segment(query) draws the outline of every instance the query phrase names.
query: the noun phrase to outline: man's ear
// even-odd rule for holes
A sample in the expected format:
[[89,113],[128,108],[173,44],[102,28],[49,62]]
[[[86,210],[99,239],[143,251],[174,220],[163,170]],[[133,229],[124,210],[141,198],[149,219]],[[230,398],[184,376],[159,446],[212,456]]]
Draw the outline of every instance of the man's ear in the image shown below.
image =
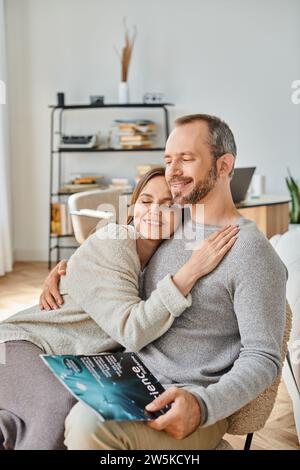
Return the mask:
[[217,162],[218,174],[220,176],[228,176],[232,170],[234,166],[235,158],[232,154],[227,153],[218,158]]

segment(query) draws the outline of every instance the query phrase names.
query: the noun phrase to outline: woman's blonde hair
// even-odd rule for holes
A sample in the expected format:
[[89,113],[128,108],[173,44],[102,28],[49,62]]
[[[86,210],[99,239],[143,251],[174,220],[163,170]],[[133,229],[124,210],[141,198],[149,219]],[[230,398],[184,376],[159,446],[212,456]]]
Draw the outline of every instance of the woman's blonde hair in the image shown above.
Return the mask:
[[[142,191],[148,182],[153,178],[159,176],[161,176],[165,177],[165,168],[163,167],[157,167],[152,169],[142,176],[134,190],[131,199],[131,208],[134,206],[138,199]],[[132,223],[133,219],[133,215],[129,214],[127,219],[127,223],[128,225]]]

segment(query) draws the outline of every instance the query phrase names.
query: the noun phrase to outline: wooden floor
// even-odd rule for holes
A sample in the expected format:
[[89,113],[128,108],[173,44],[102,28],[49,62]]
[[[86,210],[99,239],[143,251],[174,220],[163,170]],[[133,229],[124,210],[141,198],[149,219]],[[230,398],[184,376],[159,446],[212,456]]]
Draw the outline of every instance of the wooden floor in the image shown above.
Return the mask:
[[[32,262],[30,263],[16,263],[13,272],[8,274],[4,277],[0,277],[0,321],[13,313],[34,304],[38,302],[42,284],[48,272],[46,263],[40,263]],[[299,450],[300,448],[297,438],[292,410],[292,405],[284,383],[281,383],[277,399],[272,413],[265,427],[262,431],[255,433],[252,446],[253,449],[262,450]],[[245,441],[245,437],[230,436],[226,435],[225,437],[232,445],[236,449],[242,449]]]
[[35,304],[38,303],[38,299],[41,292],[41,288],[43,281],[48,274],[47,263],[29,262],[23,263],[15,263],[13,272],[7,274],[3,277],[0,277],[0,320],[2,320],[11,314]]

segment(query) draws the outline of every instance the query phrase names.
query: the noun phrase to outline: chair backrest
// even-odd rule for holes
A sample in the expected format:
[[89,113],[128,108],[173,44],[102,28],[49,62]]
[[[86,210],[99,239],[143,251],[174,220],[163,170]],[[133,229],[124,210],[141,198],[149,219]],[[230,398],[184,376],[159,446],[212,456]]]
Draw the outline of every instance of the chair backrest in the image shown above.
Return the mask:
[[281,360],[281,366],[279,374],[271,386],[269,387],[255,399],[236,412],[228,418],[228,429],[226,433],[242,435],[255,432],[256,431],[263,428],[273,408],[278,390],[281,377],[281,371],[287,352],[287,346],[290,334],[292,322],[292,313],[288,303],[286,303],[286,321],[282,347]]
[[[109,189],[104,190],[98,190],[86,191],[74,194],[69,197],[68,201],[69,211],[77,211],[82,209],[107,210],[115,213],[115,217],[114,222],[118,223],[120,214],[120,204],[122,192],[117,190]],[[71,215],[72,223],[76,240],[81,244],[95,229],[97,227],[107,224],[110,220],[105,220],[99,221],[99,219],[85,216]],[[124,202],[126,206],[125,199]]]

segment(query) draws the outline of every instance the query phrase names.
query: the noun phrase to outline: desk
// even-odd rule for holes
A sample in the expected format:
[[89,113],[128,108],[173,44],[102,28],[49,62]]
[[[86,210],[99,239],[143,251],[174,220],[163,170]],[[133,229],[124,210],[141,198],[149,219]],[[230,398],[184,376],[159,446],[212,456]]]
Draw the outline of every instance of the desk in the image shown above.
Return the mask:
[[289,220],[289,203],[291,199],[287,196],[264,195],[258,198],[250,198],[247,200],[240,203],[236,204],[238,211],[245,217],[256,222],[259,229],[265,234],[268,239],[276,234],[283,234],[288,230]]

